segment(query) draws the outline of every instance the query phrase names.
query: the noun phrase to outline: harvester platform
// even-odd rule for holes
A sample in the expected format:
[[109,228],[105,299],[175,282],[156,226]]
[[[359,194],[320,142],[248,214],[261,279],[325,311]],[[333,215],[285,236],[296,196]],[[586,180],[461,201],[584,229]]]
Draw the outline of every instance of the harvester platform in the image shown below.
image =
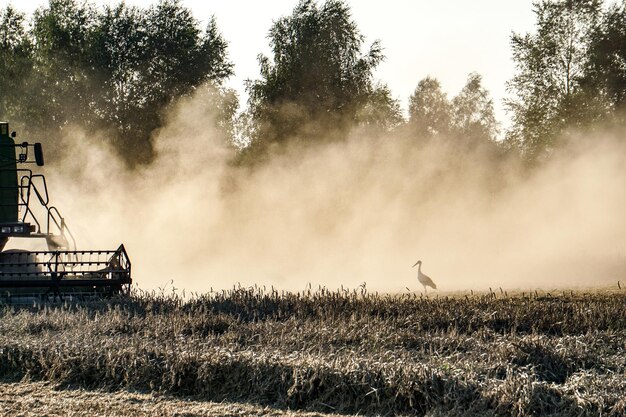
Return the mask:
[[[75,240],[59,210],[50,204],[46,180],[43,174],[35,174],[31,169],[17,168],[17,164],[35,163],[43,167],[43,153],[40,143],[31,144],[24,142],[16,145],[14,141],[15,133],[9,134],[8,123],[0,123],[0,302],[18,303],[31,300],[82,299],[129,293],[131,285],[131,263],[123,244],[115,250],[77,250]],[[19,249],[3,250],[10,238],[45,239],[48,250],[35,251]],[[29,160],[29,148],[34,151],[35,161]]]
[[122,244],[116,251],[108,250],[70,251],[64,250],[42,251],[9,250],[0,253],[0,299],[5,302],[56,299],[82,299],[130,292],[131,281],[131,263]]

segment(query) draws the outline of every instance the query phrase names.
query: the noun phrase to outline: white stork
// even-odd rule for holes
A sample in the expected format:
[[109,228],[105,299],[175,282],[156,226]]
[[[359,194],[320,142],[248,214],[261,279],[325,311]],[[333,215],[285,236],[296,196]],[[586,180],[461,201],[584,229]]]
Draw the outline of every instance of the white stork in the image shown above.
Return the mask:
[[421,268],[422,262],[421,260],[418,260],[413,266],[419,265],[418,270],[418,280],[424,287],[425,293],[427,290],[426,286],[429,286],[434,289],[437,289],[436,285],[430,277],[425,274],[421,272]]

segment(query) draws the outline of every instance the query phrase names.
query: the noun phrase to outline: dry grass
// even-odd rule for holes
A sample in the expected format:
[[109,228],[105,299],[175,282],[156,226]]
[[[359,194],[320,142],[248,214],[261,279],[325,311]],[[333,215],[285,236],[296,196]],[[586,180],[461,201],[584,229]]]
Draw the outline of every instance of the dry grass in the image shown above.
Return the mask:
[[295,410],[326,412],[395,415],[623,415],[626,409],[626,291],[505,296],[501,294],[428,298],[412,295],[399,296],[371,295],[363,289],[355,291],[288,293],[240,288],[184,300],[174,295],[140,294],[129,299],[81,305],[6,307],[0,311],[0,376],[53,382],[58,386],[115,391],[135,390],[197,400],[237,402]]
[[79,389],[63,390],[57,389],[49,383],[37,382],[23,382],[21,383],[0,383],[0,415],[8,416],[39,417],[43,416],[52,417],[104,416],[119,417],[186,416],[226,417],[245,416],[317,417],[334,417],[330,414],[285,411],[265,406],[259,406],[242,403],[221,403],[173,398],[160,395],[123,391],[112,393]]

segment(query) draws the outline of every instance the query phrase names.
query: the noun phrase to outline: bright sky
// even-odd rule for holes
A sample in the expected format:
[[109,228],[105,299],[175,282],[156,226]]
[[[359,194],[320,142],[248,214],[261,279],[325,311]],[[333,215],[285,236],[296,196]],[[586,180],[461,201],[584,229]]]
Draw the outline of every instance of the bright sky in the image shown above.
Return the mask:
[[[399,99],[404,109],[408,107],[408,100],[420,79],[428,75],[438,78],[449,95],[453,96],[462,88],[469,73],[475,71],[482,75],[484,85],[492,95],[498,119],[506,126],[509,122],[502,105],[502,99],[506,97],[505,84],[513,75],[514,68],[511,55],[509,38],[512,32],[530,32],[533,28],[532,0],[437,0],[348,0],[353,16],[368,45],[378,38],[382,43],[387,60],[378,67],[375,77],[389,86],[395,98]],[[235,66],[235,75],[227,84],[238,91],[241,101],[245,103],[244,80],[258,78],[259,72],[257,57],[259,53],[269,54],[267,34],[273,20],[290,13],[299,0],[229,0],[225,1],[183,0],[182,4],[191,9],[198,20],[205,24],[211,15],[215,15],[218,27],[229,44],[229,55]],[[47,0],[0,0],[2,7],[10,2],[18,9],[30,13],[40,6],[47,4]],[[157,0],[126,0],[126,4],[146,7]],[[118,4],[120,0],[90,0],[97,4]]]

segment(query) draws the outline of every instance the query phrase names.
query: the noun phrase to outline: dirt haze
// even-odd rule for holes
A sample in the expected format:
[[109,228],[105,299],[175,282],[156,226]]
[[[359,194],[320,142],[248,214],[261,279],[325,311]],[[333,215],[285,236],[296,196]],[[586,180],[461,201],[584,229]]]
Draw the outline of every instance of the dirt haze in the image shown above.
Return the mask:
[[490,152],[454,146],[454,142],[430,142],[396,136],[369,138],[356,131],[345,140],[305,147],[294,145],[272,155],[267,162],[250,169],[230,164],[237,152],[226,144],[206,104],[206,96],[181,100],[168,117],[168,125],[154,135],[157,157],[152,165],[130,172],[101,139],[77,129],[71,130],[72,154],[47,168],[52,199],[66,217],[82,248],[112,248],[123,241],[131,257],[135,281],[142,290],[163,287],[172,280],[175,288],[198,292],[241,285],[273,285],[282,289],[303,290],[307,284],[355,287],[366,281],[368,289],[393,292],[422,289],[411,266],[421,258],[424,272],[431,276],[442,291],[495,288],[523,288],[602,285],[626,279],[626,145],[622,135],[605,134],[579,138],[575,144],[559,150],[549,162],[529,173],[513,160],[496,162]]

